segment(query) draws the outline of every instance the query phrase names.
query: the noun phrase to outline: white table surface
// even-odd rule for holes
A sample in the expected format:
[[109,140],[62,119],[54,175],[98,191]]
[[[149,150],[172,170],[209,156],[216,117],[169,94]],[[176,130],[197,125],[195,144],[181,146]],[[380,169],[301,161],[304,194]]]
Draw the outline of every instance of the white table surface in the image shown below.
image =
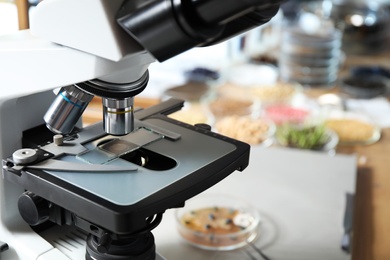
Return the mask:
[[[340,242],[343,232],[343,218],[345,206],[345,193],[355,191],[357,166],[356,157],[348,155],[342,155],[330,156],[324,153],[273,147],[269,148],[255,147],[251,149],[251,157],[249,166],[242,172],[236,172],[202,194],[230,194],[246,199],[256,206],[262,216],[262,224],[259,237],[254,243],[273,260],[291,260],[300,259],[327,260],[350,259],[350,256],[341,251]],[[162,223],[153,231],[156,241],[157,251],[168,260],[231,259],[251,259],[246,254],[244,249],[228,252],[217,252],[198,249],[186,243],[178,234],[174,217],[174,210],[168,210],[164,215]]]

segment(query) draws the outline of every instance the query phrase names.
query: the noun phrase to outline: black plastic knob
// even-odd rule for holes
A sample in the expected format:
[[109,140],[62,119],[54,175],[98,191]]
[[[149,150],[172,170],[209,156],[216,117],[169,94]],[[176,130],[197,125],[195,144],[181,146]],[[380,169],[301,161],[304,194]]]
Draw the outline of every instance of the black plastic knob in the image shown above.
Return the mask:
[[111,236],[110,238],[109,234],[105,233],[99,240],[98,244],[97,245],[97,251],[101,253],[108,253],[112,242]]
[[48,220],[50,213],[50,202],[38,196],[31,192],[27,191],[20,196],[18,202],[18,208],[21,216],[29,225],[34,226],[38,225]]
[[195,125],[195,126],[203,129],[209,131],[211,131],[212,127],[210,125],[203,123],[198,123],[196,124]]
[[1,241],[0,242],[0,253],[1,253],[9,249],[9,248],[8,244]]

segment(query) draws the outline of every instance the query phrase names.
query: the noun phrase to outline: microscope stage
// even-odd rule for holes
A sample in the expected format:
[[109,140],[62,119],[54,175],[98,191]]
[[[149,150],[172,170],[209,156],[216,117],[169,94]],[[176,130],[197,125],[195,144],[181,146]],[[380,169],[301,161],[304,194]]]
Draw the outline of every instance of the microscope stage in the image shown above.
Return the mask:
[[[237,150],[236,145],[214,137],[195,131],[191,129],[173,124],[163,120],[155,118],[137,122],[136,127],[145,127],[150,128],[150,124],[176,133],[180,135],[180,139],[176,140],[170,140],[167,138],[162,138],[145,145],[138,147],[144,151],[150,151],[158,154],[161,160],[169,161],[173,168],[162,170],[153,170],[133,163],[126,160],[126,155],[100,158],[103,157],[95,151],[102,151],[93,145],[88,152],[83,154],[92,154],[87,158],[91,161],[99,161],[105,164],[125,167],[129,165],[137,170],[122,172],[101,173],[69,171],[44,171],[48,174],[71,185],[79,188],[91,195],[99,198],[116,205],[121,206],[128,206],[133,205],[152,195],[161,191],[195,173],[211,165],[225,156]],[[88,163],[81,160],[86,156],[72,156],[66,155],[59,159],[78,163]],[[214,171],[219,171],[211,167],[208,171],[211,177]],[[88,148],[92,143],[83,145]],[[115,140],[122,140],[118,138],[111,136]],[[180,191],[179,185],[175,190]],[[100,124],[94,127],[101,128]],[[161,164],[168,164],[165,162],[161,161]],[[229,160],[224,163],[230,164]]]
[[[17,173],[4,166],[4,178],[21,185],[25,189],[71,212],[81,218],[117,234],[129,234],[138,229],[137,223],[158,213],[162,213],[167,209],[183,206],[185,201],[212,186],[236,170],[242,170],[247,166],[249,159],[249,145],[217,134],[204,128],[190,125],[171,119],[161,113],[135,119],[135,131],[125,136],[111,136],[104,133],[101,123],[81,129],[74,140],[66,140],[59,147],[53,143],[38,146],[39,149],[54,155],[47,162],[59,162],[58,167],[65,162],[72,166],[66,169],[55,170],[39,169],[46,161],[26,166]],[[93,171],[94,167],[112,167],[130,170]]]

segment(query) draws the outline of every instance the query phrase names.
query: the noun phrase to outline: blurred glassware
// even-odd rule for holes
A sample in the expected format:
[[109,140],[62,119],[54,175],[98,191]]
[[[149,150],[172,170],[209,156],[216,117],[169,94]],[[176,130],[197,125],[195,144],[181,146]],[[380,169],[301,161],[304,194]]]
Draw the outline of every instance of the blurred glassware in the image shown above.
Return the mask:
[[388,78],[378,75],[367,75],[361,74],[363,75],[353,75],[343,78],[340,82],[340,89],[351,97],[354,98],[364,99],[368,99],[383,95],[387,95],[389,93],[390,85],[390,81]]
[[224,73],[225,82],[233,84],[238,86],[245,87],[252,87],[256,85],[267,84],[272,84],[276,82],[279,76],[278,69],[274,66],[270,64],[254,63],[242,63],[238,64],[234,64],[227,68]]
[[207,83],[201,82],[190,81],[181,85],[175,86],[173,86],[167,89],[163,92],[162,97],[163,100],[169,98],[175,98],[182,99],[189,102],[198,102],[203,96],[207,94],[210,89],[210,87]]
[[389,33],[390,31],[388,26],[390,21],[389,8],[386,8],[386,4],[375,1],[337,0],[334,4],[331,16],[337,26],[343,33],[343,37],[342,41],[344,46],[343,51],[347,54],[370,54],[383,52],[388,47],[389,41]]
[[277,53],[279,49],[283,18],[283,13],[281,9],[269,22],[247,32],[241,35],[235,37],[228,41],[228,55],[231,64],[237,64],[249,62],[249,61],[262,62],[274,64],[277,59]]
[[291,27],[285,29],[282,40],[279,64],[280,70],[280,79],[287,82],[294,81],[306,86],[313,87],[330,87],[334,85],[338,77],[340,62],[342,57],[341,48],[341,33],[336,29],[322,30],[314,32],[309,32],[297,26]]
[[301,9],[300,5],[300,1],[294,0],[288,0],[290,1],[285,1],[285,2],[281,4],[281,9],[283,13],[284,19],[290,23],[291,22],[295,22],[299,17],[299,16]]
[[204,67],[195,67],[195,68],[187,70],[183,72],[185,80],[184,84],[176,85],[166,89],[162,94],[162,99],[170,97],[181,99],[191,102],[198,102],[219,82],[220,78],[220,74],[218,71],[214,70]]
[[212,70],[208,68],[202,67],[196,67],[196,68],[189,70],[185,71],[184,74],[187,80],[187,81],[194,82],[202,82],[215,81],[219,79],[220,78],[220,74],[218,71]]
[[325,93],[327,94],[320,95],[317,99],[318,105],[319,105],[321,110],[323,110],[326,114],[326,111],[331,110],[337,110],[344,111],[346,108],[345,99],[346,98],[341,95],[333,93]]
[[295,23],[289,24],[285,24],[282,34],[279,59],[280,77],[281,81],[289,82],[294,81],[308,87],[333,87],[337,81],[340,65],[343,58],[343,54],[341,50],[341,41],[342,35],[340,31],[335,27],[333,22],[330,18],[332,7],[332,2],[328,0],[318,1],[302,2],[300,14]]
[[277,61],[277,59],[280,43],[283,24],[284,15],[281,9],[274,18],[269,22],[255,29],[248,32],[245,38],[244,53],[250,60],[260,62],[264,61],[265,63],[269,62],[273,65],[273,60]]
[[358,66],[354,66],[350,68],[350,74],[353,76],[363,75],[368,76],[381,76],[390,79],[390,69],[386,68],[382,66],[370,65],[360,65]]
[[255,98],[252,92],[254,88],[248,86],[229,83],[224,83],[216,88],[205,97],[201,103],[208,111],[207,115],[212,123],[212,129],[219,134],[245,142],[252,145],[259,145],[267,147],[273,143],[273,136],[276,130],[273,121],[262,117],[260,113],[260,105],[257,98]]
[[172,118],[192,125],[199,124],[207,124],[212,125],[213,121],[213,118],[208,116],[209,115],[208,111],[201,102],[205,96],[207,96],[209,92],[212,92],[213,87],[219,82],[220,74],[218,71],[209,69],[205,67],[195,67],[195,68],[184,71],[185,83],[168,88],[162,93],[161,98],[163,100],[170,98],[177,98],[185,101],[183,109],[182,109],[168,116]]

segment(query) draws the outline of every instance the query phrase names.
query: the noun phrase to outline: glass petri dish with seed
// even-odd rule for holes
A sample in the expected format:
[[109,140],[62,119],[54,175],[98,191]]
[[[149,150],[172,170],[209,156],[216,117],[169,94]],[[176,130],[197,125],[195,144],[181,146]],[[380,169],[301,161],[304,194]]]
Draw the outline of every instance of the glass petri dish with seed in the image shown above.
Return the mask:
[[178,209],[175,213],[178,231],[181,236],[185,241],[194,246],[203,249],[221,251],[233,250],[245,246],[259,236],[260,215],[256,209],[248,202],[242,199],[227,195],[221,194],[215,194],[213,195],[201,195],[187,201],[185,207]]

